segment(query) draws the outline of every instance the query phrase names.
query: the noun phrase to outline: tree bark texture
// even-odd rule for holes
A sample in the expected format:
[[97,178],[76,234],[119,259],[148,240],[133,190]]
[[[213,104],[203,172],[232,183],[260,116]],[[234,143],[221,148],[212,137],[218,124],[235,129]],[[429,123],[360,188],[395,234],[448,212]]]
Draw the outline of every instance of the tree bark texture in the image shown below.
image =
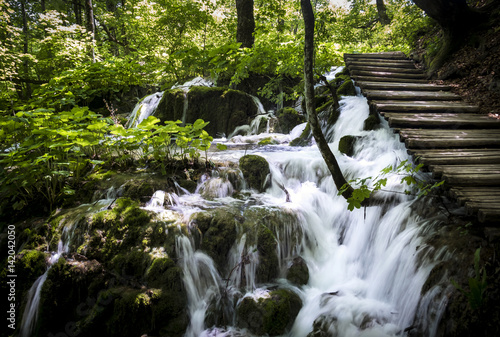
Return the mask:
[[[22,28],[24,40],[23,45],[23,52],[28,55],[29,47],[29,41],[28,20],[26,8],[26,0],[21,0],[21,6],[22,16],[23,28]],[[25,92],[21,96],[25,98],[30,98],[32,93],[31,86],[29,83],[25,83]],[[23,62],[24,77],[29,79],[29,64],[26,58]]]
[[241,48],[252,48],[254,43],[255,20],[254,19],[254,0],[236,0],[237,18],[237,29],[236,40],[241,43]]
[[391,21],[387,14],[387,10],[383,0],[376,0],[376,4],[378,13],[378,17],[380,24],[385,25],[391,24],[390,23]]
[[[334,154],[332,153],[324,136],[315,110],[314,95],[313,67],[314,59],[314,15],[310,0],[301,0],[301,6],[304,20],[305,28],[304,66],[305,97],[307,114],[314,138],[331,174],[337,189],[340,190],[347,182],[342,173]],[[352,194],[353,190],[350,185],[347,190],[342,194],[347,200]]]
[[85,0],[85,8],[86,26],[87,30],[91,33],[92,38],[91,45],[91,55],[92,61],[94,64],[95,60],[95,53],[94,49],[95,31],[94,20],[93,7],[92,0]]

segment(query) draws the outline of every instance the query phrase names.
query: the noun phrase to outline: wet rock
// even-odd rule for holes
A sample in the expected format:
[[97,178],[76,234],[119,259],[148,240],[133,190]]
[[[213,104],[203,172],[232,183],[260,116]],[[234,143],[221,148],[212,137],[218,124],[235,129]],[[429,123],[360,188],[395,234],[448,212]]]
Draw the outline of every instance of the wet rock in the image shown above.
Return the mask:
[[185,110],[184,92],[177,89],[167,90],[161,100],[155,114],[161,121],[174,120],[181,120],[187,123],[193,123],[198,119],[202,119],[207,122],[211,122],[204,128],[208,133],[213,136],[220,134],[230,135],[237,126],[249,124],[252,118],[258,113],[257,108],[251,96],[241,91],[217,87],[193,86],[187,94],[187,109]]
[[292,262],[291,266],[289,267],[288,272],[286,277],[288,281],[297,285],[304,285],[308,283],[309,277],[309,271],[306,263],[302,257],[296,257]]
[[328,317],[324,315],[322,315],[316,319],[315,320],[313,324],[313,330],[306,336],[309,337],[336,337],[337,335],[336,331],[331,331],[330,328],[332,324],[332,323],[336,321],[336,318],[332,317]]
[[275,127],[275,132],[287,134],[296,126],[300,124],[305,122],[306,119],[304,115],[300,115],[295,109],[291,108],[284,108],[277,111],[276,114],[278,121]]
[[357,140],[361,138],[362,137],[358,136],[357,136],[348,135],[344,136],[340,139],[338,148],[340,152],[345,154],[348,156],[352,157],[354,154],[354,148]]
[[352,80],[346,80],[338,87],[337,91],[337,95],[340,96],[354,96],[356,95],[356,91],[353,83]]
[[236,214],[225,209],[220,208],[209,213],[203,212],[196,213],[192,216],[191,221],[196,223],[199,230],[201,231],[202,237],[200,248],[212,258],[220,270],[226,270],[227,260],[228,254],[236,238],[236,228],[239,216]]
[[363,130],[368,131],[375,130],[379,128],[380,126],[380,118],[375,114],[369,114],[369,116],[365,119],[364,124]]
[[256,277],[257,281],[262,283],[269,282],[273,280],[278,276],[279,272],[279,264],[278,257],[276,253],[276,249],[277,243],[276,239],[272,231],[268,228],[263,225],[258,229],[257,242],[257,249],[259,253],[259,264],[256,271]]
[[281,335],[287,332],[291,327],[302,305],[300,297],[292,291],[287,289],[278,289],[268,293],[268,296],[260,297],[257,301],[250,297],[246,297],[242,299],[237,308],[237,323],[238,327],[247,329],[251,332],[257,335],[267,335],[272,336]]
[[306,126],[300,136],[292,140],[289,144],[291,146],[308,146],[311,144],[312,138],[312,134],[310,126],[309,122],[308,124],[307,122]]
[[263,192],[266,190],[268,182],[267,181],[267,177],[270,173],[269,165],[265,158],[255,155],[246,155],[241,157],[239,161],[239,166],[247,183],[249,188],[255,189],[259,192]]

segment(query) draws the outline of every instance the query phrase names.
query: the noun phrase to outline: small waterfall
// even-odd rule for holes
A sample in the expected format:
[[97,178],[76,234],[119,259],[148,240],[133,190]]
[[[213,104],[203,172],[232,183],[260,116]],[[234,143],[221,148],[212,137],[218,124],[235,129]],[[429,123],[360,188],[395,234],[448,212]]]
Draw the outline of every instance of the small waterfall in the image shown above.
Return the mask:
[[138,125],[145,119],[154,114],[158,105],[161,100],[163,96],[164,92],[158,92],[145,97],[134,107],[134,109],[128,118],[128,121],[126,125],[126,128],[136,127]]
[[64,245],[61,239],[58,244],[58,249],[57,253],[53,254],[48,261],[48,267],[46,271],[34,282],[28,293],[28,299],[24,311],[21,323],[21,329],[20,327],[19,337],[30,337],[36,326],[38,316],[38,312],[41,296],[41,292],[43,285],[47,278],[48,273],[53,264],[55,264],[63,253],[67,253],[67,245]]
[[108,199],[99,200],[91,204],[85,204],[69,211],[67,215],[59,225],[60,230],[62,227],[62,233],[61,238],[58,242],[57,252],[53,254],[48,261],[48,265],[47,269],[34,283],[28,292],[26,305],[22,317],[19,337],[30,337],[35,329],[37,321],[42,287],[47,278],[49,271],[54,264],[58,262],[59,258],[64,254],[69,253],[69,248],[74,238],[74,231],[80,221],[90,214],[100,211],[107,208],[113,203],[116,198],[116,192],[114,188],[110,188],[107,192]]
[[179,263],[183,270],[183,277],[184,283],[188,297],[188,307],[190,322],[185,337],[195,337],[200,336],[204,328],[205,313],[211,301],[215,298],[221,298],[220,290],[222,283],[212,259],[205,254],[199,251],[195,251],[193,243],[185,236],[178,236],[176,244],[176,252],[179,259]]

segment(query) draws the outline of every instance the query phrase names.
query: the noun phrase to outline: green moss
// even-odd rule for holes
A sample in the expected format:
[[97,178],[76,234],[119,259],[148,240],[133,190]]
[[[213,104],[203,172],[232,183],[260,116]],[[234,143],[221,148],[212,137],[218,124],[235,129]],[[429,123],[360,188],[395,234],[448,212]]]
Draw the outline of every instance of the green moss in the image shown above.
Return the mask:
[[365,120],[363,130],[368,131],[374,130],[378,128],[380,125],[380,120],[378,116],[374,114],[370,114]]
[[341,138],[339,142],[339,146],[338,148],[340,152],[345,154],[348,156],[353,156],[354,154],[354,148],[356,141],[361,137],[357,136],[347,135]]
[[309,272],[306,262],[300,257],[298,257],[293,260],[292,264],[288,270],[286,278],[292,283],[299,285],[304,285],[308,283],[309,277]]
[[353,82],[349,79],[350,80],[346,80],[338,87],[337,91],[337,95],[340,96],[354,96],[356,95],[356,91]]
[[290,290],[286,289],[279,289],[270,292],[268,297],[260,298],[256,302],[250,297],[244,298],[240,303],[237,309],[237,323],[240,328],[245,328],[257,335],[267,335],[272,336],[281,335],[287,332],[292,325],[302,305],[302,302],[299,296]]
[[[187,95],[188,104],[185,116],[185,123],[194,123],[198,118],[210,122],[204,129],[212,136],[222,133],[228,135],[239,125],[249,124],[251,118],[257,114],[257,108],[250,96],[241,91],[217,87],[194,86],[190,89]],[[172,120],[182,120],[184,112],[184,93],[179,90],[170,90],[165,92],[161,101],[157,109],[156,115],[161,121]]]
[[222,209],[215,210],[211,219],[209,227],[204,231],[202,231],[203,237],[201,244],[201,249],[207,253],[216,263],[220,270],[225,268],[227,264],[227,256],[236,238],[237,215],[232,212]]
[[258,143],[258,145],[263,146],[272,144],[276,144],[276,142],[273,138],[269,137],[261,139]]
[[265,158],[255,155],[246,155],[241,157],[239,161],[239,166],[247,183],[249,188],[255,189],[260,192],[264,192],[267,187],[266,178],[270,172],[269,165]]
[[177,89],[173,89],[165,91],[158,105],[156,111],[154,115],[162,121],[171,121],[182,120],[184,107],[184,94],[183,90]]
[[146,279],[148,286],[156,288],[163,288],[172,290],[177,291],[182,291],[182,269],[176,265],[174,261],[169,258],[156,258],[153,262],[149,268],[146,273]]
[[276,238],[269,228],[265,227],[264,225],[260,225],[260,228],[258,229],[257,242],[257,247],[259,254],[259,264],[256,271],[256,277],[257,281],[262,283],[269,282],[273,280],[278,276],[279,272],[279,262],[278,257],[276,252],[277,242]]

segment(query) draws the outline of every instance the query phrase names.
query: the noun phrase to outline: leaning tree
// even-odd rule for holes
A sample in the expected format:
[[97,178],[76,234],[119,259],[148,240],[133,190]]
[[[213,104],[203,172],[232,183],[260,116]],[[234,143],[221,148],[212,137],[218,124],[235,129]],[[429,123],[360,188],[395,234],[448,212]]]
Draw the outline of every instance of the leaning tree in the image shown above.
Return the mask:
[[491,0],[485,5],[479,8],[474,8],[469,5],[467,0],[413,0],[414,3],[441,26],[443,33],[443,40],[441,48],[430,66],[429,72],[432,73],[438,69],[446,59],[450,55],[465,43],[472,33],[483,27],[490,27],[492,19],[497,19],[500,0]]

